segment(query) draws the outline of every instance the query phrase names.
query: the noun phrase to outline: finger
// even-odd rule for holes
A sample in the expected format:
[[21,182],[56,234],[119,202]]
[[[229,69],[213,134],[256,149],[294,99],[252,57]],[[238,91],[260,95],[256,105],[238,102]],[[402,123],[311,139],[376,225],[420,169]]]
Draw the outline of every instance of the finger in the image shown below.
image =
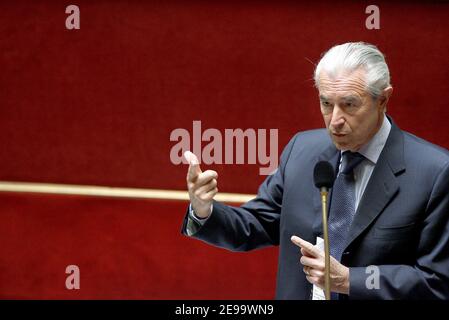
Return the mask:
[[199,186],[201,186],[210,183],[211,180],[216,179],[218,178],[218,174],[216,171],[212,170],[207,170],[203,172],[198,176],[196,181],[194,182]]
[[303,268],[303,272],[307,275],[309,275],[309,267],[304,266]]
[[319,278],[312,276],[307,276],[306,274],[306,278],[309,283],[316,285],[322,289],[323,289],[320,284]]
[[215,188],[209,191],[205,194],[205,201],[209,201],[213,199],[214,197],[218,192],[218,188]]
[[314,257],[319,257],[322,255],[320,250],[310,243],[296,236],[292,236],[291,239],[292,242],[296,245],[303,249],[305,249],[309,255],[316,256]]
[[195,154],[187,150],[184,154],[185,159],[188,161],[189,165],[187,177],[188,181],[194,182],[198,176],[198,175],[202,173],[201,169],[200,168],[198,159]]
[[315,258],[305,257],[307,256],[303,256],[300,258],[300,262],[303,266],[308,267],[314,269],[323,270],[324,268],[324,266],[321,261]]
[[198,189],[202,189],[201,192],[206,192],[214,187],[216,187],[218,182],[217,183],[216,174],[211,173],[210,170],[209,170],[200,174],[196,179],[196,181],[192,182],[188,181],[188,185],[190,190],[196,193]]
[[194,191],[195,196],[200,199],[203,199],[204,196],[211,191],[215,189],[217,184],[213,182],[217,180],[213,180],[209,183],[200,187]]
[[308,271],[308,276],[315,277],[319,279],[322,279],[324,277],[324,273],[321,271],[315,269],[311,269],[311,267]]
[[207,191],[198,192],[198,190],[195,194],[195,197],[202,201],[206,202],[211,201],[218,191],[218,188],[215,187]]
[[322,279],[320,278],[324,277],[324,273],[321,271],[308,267],[304,267],[303,270],[306,276],[313,277],[317,277],[315,278]]
[[315,256],[311,254],[305,249],[301,248],[301,250],[300,250],[302,255],[305,256],[314,258]]
[[218,184],[216,179],[212,179],[209,183],[204,186],[205,188],[204,187],[204,192],[207,193],[217,188],[217,184]]

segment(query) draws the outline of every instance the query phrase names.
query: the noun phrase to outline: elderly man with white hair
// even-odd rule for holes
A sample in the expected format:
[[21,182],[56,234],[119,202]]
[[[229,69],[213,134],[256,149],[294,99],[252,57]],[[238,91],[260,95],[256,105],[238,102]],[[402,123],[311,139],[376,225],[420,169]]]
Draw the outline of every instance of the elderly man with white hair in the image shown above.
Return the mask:
[[[449,152],[400,129],[386,113],[387,104],[392,92],[389,70],[383,54],[373,45],[359,42],[336,45],[326,52],[316,67],[314,77],[320,103],[320,108],[326,128],[297,133],[284,149],[278,170],[266,179],[260,187],[256,198],[238,207],[227,206],[213,199],[217,192],[218,174],[212,170],[202,172],[195,155],[189,152],[185,155],[190,164],[187,176],[187,185],[191,202],[184,221],[182,232],[187,235],[233,251],[246,251],[272,245],[280,245],[276,294],[276,299],[311,299],[313,285],[324,288],[324,253],[312,244],[322,235],[320,194],[314,186],[313,169],[318,161],[325,160],[332,164],[337,177],[331,191],[328,217],[329,225],[331,290],[333,299],[449,299]],[[372,281],[373,269],[377,278]]]

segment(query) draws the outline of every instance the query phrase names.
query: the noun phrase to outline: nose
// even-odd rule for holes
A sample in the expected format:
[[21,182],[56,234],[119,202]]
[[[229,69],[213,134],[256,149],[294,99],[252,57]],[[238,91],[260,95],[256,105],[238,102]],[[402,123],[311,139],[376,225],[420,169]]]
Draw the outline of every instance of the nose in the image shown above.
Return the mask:
[[344,114],[340,107],[338,105],[334,105],[332,115],[330,123],[330,127],[337,130],[342,128],[345,122]]

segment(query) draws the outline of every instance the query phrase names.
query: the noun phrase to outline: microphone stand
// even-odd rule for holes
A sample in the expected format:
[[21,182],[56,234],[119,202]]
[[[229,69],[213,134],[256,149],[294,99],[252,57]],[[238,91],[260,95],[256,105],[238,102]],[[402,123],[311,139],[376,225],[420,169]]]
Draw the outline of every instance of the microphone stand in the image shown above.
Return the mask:
[[326,300],[330,300],[330,258],[329,241],[328,232],[327,209],[327,201],[328,191],[326,187],[321,187],[320,190],[322,206],[322,211],[323,233],[324,242],[325,262],[325,296]]
[[334,170],[332,166],[329,162],[325,161],[320,161],[315,165],[314,172],[314,183],[316,187],[320,190],[322,206],[323,237],[324,242],[325,262],[325,299],[330,301],[330,251],[328,230],[327,209],[327,203],[328,189],[332,187],[335,179],[335,175]]

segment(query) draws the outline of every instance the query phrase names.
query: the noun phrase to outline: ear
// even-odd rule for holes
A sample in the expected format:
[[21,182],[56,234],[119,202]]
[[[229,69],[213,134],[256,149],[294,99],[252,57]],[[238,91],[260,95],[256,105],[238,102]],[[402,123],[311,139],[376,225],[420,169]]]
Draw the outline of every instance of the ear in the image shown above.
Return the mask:
[[392,95],[393,89],[394,88],[390,86],[386,88],[385,88],[382,93],[380,97],[379,96],[380,108],[385,111],[386,111],[387,104],[391,95]]

